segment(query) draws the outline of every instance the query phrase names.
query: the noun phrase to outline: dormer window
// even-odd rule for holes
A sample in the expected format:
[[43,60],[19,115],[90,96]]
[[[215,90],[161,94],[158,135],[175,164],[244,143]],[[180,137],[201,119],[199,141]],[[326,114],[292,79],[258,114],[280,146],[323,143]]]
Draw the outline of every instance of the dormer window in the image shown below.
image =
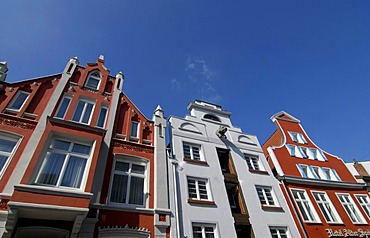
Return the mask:
[[90,88],[96,90],[98,89],[101,81],[101,76],[99,72],[100,71],[94,71],[89,74],[86,82],[85,87]]
[[307,142],[302,134],[300,133],[289,131],[289,134],[292,140],[295,142],[303,144],[307,144]]
[[210,114],[206,114],[205,116],[204,114],[204,119],[213,120],[211,121],[221,122],[221,121],[217,116]]

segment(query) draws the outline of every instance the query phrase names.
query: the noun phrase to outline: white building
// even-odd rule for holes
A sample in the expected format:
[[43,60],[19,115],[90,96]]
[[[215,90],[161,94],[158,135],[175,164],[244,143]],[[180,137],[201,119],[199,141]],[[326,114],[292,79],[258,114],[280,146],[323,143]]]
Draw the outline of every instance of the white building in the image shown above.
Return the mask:
[[299,234],[282,193],[278,182],[273,175],[263,153],[256,136],[244,133],[238,127],[234,127],[230,120],[231,113],[223,110],[217,105],[197,100],[187,105],[191,113],[183,118],[169,117],[169,129],[171,145],[171,152],[169,156],[169,179],[170,205],[174,215],[171,222],[171,237],[203,238],[208,237],[224,238],[243,237],[299,237]]

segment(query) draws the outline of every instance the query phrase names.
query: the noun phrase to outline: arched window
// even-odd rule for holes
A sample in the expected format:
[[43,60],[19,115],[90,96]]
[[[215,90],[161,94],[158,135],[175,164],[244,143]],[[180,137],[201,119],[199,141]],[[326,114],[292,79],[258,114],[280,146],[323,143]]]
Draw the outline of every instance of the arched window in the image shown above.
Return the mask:
[[221,122],[221,120],[216,116],[211,114],[207,114],[203,116],[205,117],[203,118],[214,121]]
[[85,87],[90,88],[96,90],[98,89],[101,81],[101,77],[100,72],[96,70],[97,71],[92,71],[88,76],[85,86]]

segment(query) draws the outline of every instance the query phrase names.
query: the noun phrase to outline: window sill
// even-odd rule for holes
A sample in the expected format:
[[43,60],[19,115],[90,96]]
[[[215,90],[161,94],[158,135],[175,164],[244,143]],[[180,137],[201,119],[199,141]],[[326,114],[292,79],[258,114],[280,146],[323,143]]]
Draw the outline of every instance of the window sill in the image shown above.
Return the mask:
[[77,189],[73,189],[56,187],[52,187],[37,185],[30,185],[20,184],[14,186],[14,189],[20,191],[35,193],[44,194],[55,195],[59,195],[73,197],[87,198],[89,199],[94,195],[91,193],[84,192],[82,191]]
[[262,170],[249,169],[249,172],[259,174],[269,175],[270,174],[266,171]]
[[216,205],[214,201],[200,200],[188,199],[188,203],[190,204],[199,205],[205,205],[214,206]]
[[196,160],[191,159],[187,158],[183,158],[183,161],[190,163],[202,165],[204,165],[208,166],[208,163],[206,161]]
[[143,143],[146,144],[151,145],[152,143],[152,141],[151,140],[143,139]]
[[130,137],[130,139],[129,140],[134,142],[138,142],[139,140],[139,138],[135,137]]
[[263,205],[261,206],[262,210],[267,211],[273,211],[280,212],[284,212],[283,208],[281,207],[275,206],[271,206]]

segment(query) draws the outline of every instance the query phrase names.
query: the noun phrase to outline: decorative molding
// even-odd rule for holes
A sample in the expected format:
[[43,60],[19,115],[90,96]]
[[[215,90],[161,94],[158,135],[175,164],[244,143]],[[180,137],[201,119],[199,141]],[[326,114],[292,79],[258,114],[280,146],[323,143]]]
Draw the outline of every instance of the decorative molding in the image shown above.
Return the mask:
[[112,141],[111,145],[118,148],[127,150],[132,151],[134,151],[144,153],[153,154],[154,152],[154,148],[150,147],[143,146],[137,145],[133,145],[123,141]]
[[150,232],[147,228],[141,227],[130,228],[127,223],[124,227],[120,226],[115,226],[99,227],[99,232],[102,238],[103,237],[107,236],[110,237],[120,237],[123,235],[133,235],[136,237],[148,237],[150,236]]
[[1,117],[4,115],[0,115],[0,124],[8,126],[16,127],[18,128],[30,130],[34,130],[36,126],[37,125],[27,122],[22,122],[19,118],[15,119],[11,118],[7,118]]

